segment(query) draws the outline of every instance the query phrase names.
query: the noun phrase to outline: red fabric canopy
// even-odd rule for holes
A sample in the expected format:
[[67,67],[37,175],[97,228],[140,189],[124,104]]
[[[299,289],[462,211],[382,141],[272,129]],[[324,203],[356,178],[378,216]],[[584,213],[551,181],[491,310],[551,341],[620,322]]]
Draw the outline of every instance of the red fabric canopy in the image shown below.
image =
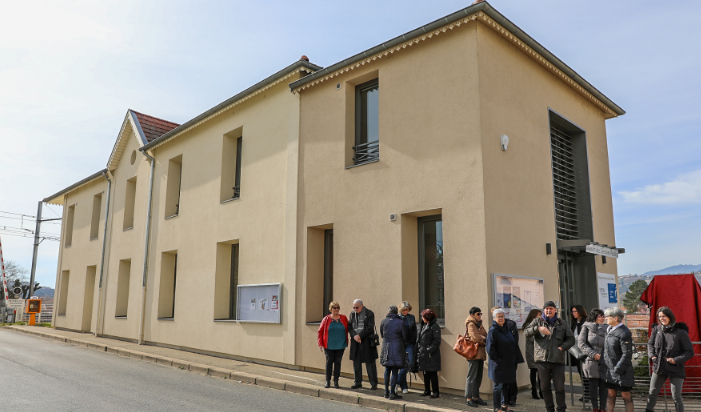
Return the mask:
[[[689,329],[689,336],[692,342],[701,342],[701,287],[693,274],[685,274],[683,275],[656,275],[643,293],[639,299],[651,307],[648,331],[648,336],[657,320],[655,315],[658,308],[665,306],[669,307],[675,315],[676,322],[685,322]],[[694,343],[694,357],[686,363],[686,371],[687,377],[701,377],[701,371],[701,349],[701,345]]]

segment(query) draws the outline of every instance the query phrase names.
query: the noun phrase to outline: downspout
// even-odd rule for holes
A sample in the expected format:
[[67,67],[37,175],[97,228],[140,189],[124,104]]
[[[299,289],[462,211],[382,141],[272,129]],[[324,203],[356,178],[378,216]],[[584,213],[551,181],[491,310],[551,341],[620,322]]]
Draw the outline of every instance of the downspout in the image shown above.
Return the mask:
[[103,283],[103,278],[105,263],[106,244],[110,205],[112,180],[108,176],[107,171],[103,172],[103,176],[107,179],[108,183],[105,212],[105,218],[103,236],[103,240],[101,258],[100,272],[98,292],[98,309],[96,327],[94,335],[98,336],[100,331],[102,315]]
[[144,250],[144,260],[142,280],[141,303],[141,311],[139,321],[138,344],[141,345],[144,343],[144,329],[146,294],[148,266],[149,250],[149,246],[151,223],[152,199],[153,183],[155,163],[155,159],[143,150],[139,150],[150,160],[151,165],[150,169],[148,199],[147,215]]

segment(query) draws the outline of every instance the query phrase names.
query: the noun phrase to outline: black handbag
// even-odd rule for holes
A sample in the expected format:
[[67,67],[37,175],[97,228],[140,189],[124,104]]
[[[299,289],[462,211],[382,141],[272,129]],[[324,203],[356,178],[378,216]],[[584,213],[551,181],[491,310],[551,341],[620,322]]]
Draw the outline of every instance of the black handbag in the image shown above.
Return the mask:
[[376,347],[380,346],[379,337],[378,333],[377,335],[376,325],[374,329],[375,333],[371,335],[370,336],[370,344],[372,347]]

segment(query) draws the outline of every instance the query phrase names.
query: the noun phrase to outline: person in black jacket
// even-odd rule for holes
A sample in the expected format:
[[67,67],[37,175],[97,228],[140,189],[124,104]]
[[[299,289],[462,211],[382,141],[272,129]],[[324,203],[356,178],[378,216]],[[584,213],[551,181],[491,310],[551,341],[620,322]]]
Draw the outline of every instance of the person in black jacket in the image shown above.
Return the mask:
[[376,361],[378,358],[377,348],[373,346],[371,337],[375,332],[375,317],[373,312],[365,307],[361,299],[356,299],[353,303],[353,311],[350,315],[348,328],[351,339],[350,354],[350,358],[353,362],[354,370],[354,384],[350,389],[357,389],[362,387],[362,365],[365,364],[370,384],[372,390],[376,390],[378,383]]
[[688,334],[688,326],[684,323],[677,323],[675,316],[669,307],[660,307],[657,311],[656,316],[659,323],[653,327],[648,344],[648,355],[653,364],[653,374],[651,379],[646,411],[653,411],[657,401],[657,397],[661,388],[668,378],[669,379],[676,412],[684,412],[684,406],[681,395],[682,386],[685,378],[685,368],[684,364],[694,356],[693,346]]
[[[587,310],[581,305],[573,305],[570,308],[571,321],[570,326],[576,341],[583,327],[583,326],[587,319]],[[577,368],[583,387],[588,387],[588,381],[583,374],[581,362],[576,357],[569,353],[570,365],[577,367]],[[579,397],[580,402],[584,401],[584,397]]]
[[[511,333],[515,340],[517,348],[519,343],[519,334],[518,327],[515,321],[507,318],[505,323],[506,327]],[[509,402],[508,406],[515,407],[518,393],[518,385],[514,384],[509,386]],[[496,306],[491,309],[491,314],[497,309],[503,309],[499,306]]]
[[511,393],[511,386],[516,386],[516,368],[518,364],[524,362],[521,352],[516,341],[506,323],[505,311],[499,308],[494,310],[493,315],[494,320],[492,326],[489,330],[486,345],[486,350],[489,357],[488,376],[494,383],[494,395],[493,402],[495,411],[506,411],[511,410],[506,406],[511,403],[509,398]]
[[[417,327],[415,315],[410,314],[412,307],[409,302],[405,301],[399,306],[400,319],[402,319],[407,330],[407,334],[405,344],[405,348],[408,359],[408,365],[412,365],[414,363],[415,355],[415,348],[417,337]],[[407,375],[410,369],[411,368],[404,368],[399,371],[399,379],[398,383],[401,388],[403,393],[408,393],[408,388]]]
[[607,407],[607,412],[614,412],[617,394],[619,391],[624,401],[626,412],[633,412],[634,408],[631,391],[634,384],[634,372],[632,363],[633,345],[631,332],[622,322],[625,316],[620,308],[606,308],[605,313],[606,321],[609,326],[604,344],[604,352],[603,357],[606,371],[605,376],[605,380],[608,388]]
[[439,398],[438,373],[441,369],[441,356],[440,352],[441,338],[441,331],[434,311],[430,309],[426,309],[421,312],[422,319],[417,340],[417,348],[416,369],[423,372],[425,391],[419,396],[426,396],[430,395],[431,398]]

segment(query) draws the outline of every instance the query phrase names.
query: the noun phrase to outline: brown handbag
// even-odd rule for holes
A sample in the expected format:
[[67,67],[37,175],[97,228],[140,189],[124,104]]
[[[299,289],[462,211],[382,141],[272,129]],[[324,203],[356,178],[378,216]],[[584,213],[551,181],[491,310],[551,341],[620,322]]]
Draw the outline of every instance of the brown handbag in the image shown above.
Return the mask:
[[479,344],[471,341],[468,337],[468,332],[466,327],[465,335],[458,335],[456,342],[453,348],[453,350],[468,360],[473,360],[477,358]]

